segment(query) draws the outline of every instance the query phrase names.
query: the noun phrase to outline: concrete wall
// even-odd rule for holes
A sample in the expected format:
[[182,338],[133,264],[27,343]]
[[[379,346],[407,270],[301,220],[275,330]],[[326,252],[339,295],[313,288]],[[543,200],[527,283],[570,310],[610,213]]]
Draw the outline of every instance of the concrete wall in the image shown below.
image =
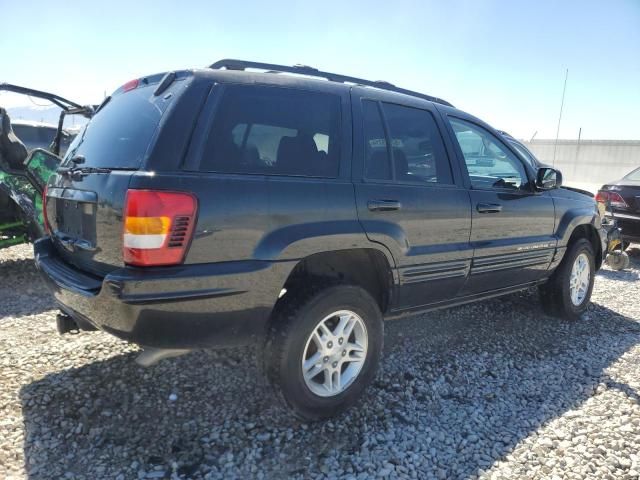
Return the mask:
[[[609,181],[618,179],[636,168],[640,167],[640,141],[590,140],[558,140],[555,158],[555,167],[561,171],[566,184],[583,185],[601,185]],[[553,165],[554,150],[555,140],[535,140],[525,143],[541,162]]]

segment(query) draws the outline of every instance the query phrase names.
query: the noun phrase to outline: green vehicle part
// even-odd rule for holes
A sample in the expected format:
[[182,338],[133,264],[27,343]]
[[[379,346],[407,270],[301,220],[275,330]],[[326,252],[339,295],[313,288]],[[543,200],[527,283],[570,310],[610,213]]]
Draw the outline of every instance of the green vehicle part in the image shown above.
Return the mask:
[[42,192],[49,178],[56,170],[60,162],[59,158],[49,152],[39,149],[32,151],[24,165],[23,171],[6,168],[0,171],[0,196],[4,197],[4,212],[0,213],[3,220],[0,224],[0,248],[16,245],[39,237],[44,234],[44,220],[42,204]]
[[34,240],[45,234],[42,203],[42,193],[49,178],[57,169],[61,162],[59,155],[63,123],[66,115],[81,115],[90,119],[95,111],[95,106],[83,106],[51,93],[0,82],[0,90],[45,99],[61,108],[56,136],[49,150],[36,149],[28,154],[24,145],[12,130],[10,118],[5,109],[0,108],[0,249]]

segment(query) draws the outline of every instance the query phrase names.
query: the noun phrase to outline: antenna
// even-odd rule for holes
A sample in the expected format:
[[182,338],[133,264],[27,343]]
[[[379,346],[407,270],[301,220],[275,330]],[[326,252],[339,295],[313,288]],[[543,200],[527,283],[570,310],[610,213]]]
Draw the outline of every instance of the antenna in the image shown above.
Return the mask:
[[557,146],[562,115],[566,89],[568,74],[568,69],[567,67],[565,74],[564,84],[563,89],[560,109],[558,122],[555,143],[554,142],[553,162],[553,166],[555,167],[556,152]]

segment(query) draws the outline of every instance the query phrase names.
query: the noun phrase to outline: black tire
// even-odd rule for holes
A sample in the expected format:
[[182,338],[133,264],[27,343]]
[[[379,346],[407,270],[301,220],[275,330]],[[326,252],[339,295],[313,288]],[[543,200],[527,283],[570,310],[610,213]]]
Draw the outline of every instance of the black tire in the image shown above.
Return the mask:
[[[548,315],[556,316],[570,320],[577,320],[583,312],[587,310],[592,292],[594,283],[595,271],[595,257],[592,245],[586,238],[581,238],[570,244],[563,259],[549,280],[544,284],[539,287],[540,298],[543,309]],[[570,280],[572,268],[577,257],[583,253],[587,255],[590,271],[590,276],[588,288],[585,297],[579,305],[574,305],[571,298],[570,287]]]
[[[320,420],[334,416],[344,411],[357,401],[374,378],[376,374],[382,351],[384,331],[382,314],[377,303],[369,293],[360,287],[345,285],[337,285],[289,298],[276,311],[263,353],[263,363],[267,377],[274,388],[277,396],[299,419],[306,421]],[[307,386],[303,377],[302,359],[307,341],[314,329],[323,318],[339,310],[349,310],[357,314],[362,320],[366,328],[368,346],[364,362],[359,373],[345,390],[333,396],[323,397],[316,394]]]

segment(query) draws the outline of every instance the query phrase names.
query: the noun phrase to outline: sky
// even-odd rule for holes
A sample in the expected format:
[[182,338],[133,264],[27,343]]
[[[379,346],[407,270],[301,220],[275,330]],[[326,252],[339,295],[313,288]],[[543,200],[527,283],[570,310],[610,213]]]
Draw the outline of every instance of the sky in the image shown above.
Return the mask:
[[[580,128],[582,139],[640,139],[640,0],[474,0],[406,1],[402,0],[340,1],[173,1],[67,0],[63,2],[0,0],[2,23],[0,30],[0,81],[54,92],[80,103],[99,103],[102,98],[130,79],[164,71],[205,66],[226,57],[289,65],[300,63],[328,71],[391,83],[440,97],[519,138],[555,138],[566,68],[568,78],[559,138],[577,138]],[[0,106],[30,105],[27,99],[0,93]]]

